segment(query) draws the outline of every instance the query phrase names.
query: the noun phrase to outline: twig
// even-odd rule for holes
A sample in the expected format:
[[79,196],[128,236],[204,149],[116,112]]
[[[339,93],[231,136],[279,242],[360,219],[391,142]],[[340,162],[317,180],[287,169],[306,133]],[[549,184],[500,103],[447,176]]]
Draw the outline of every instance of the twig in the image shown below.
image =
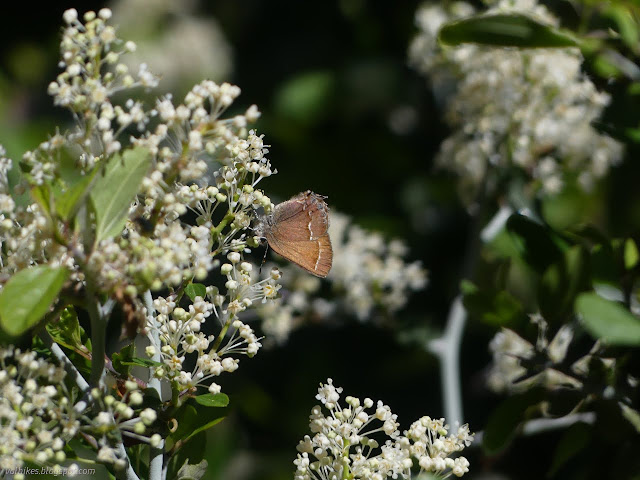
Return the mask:
[[581,413],[572,414],[557,418],[541,418],[528,421],[522,426],[522,435],[533,435],[559,429],[565,428],[579,422],[590,424],[594,423],[596,419],[596,414],[593,412],[585,412]]
[[[165,480],[167,472],[165,468],[164,440],[163,438],[157,447],[151,447],[150,454],[149,480]],[[153,318],[155,313],[151,292],[148,289],[143,296],[147,312],[147,318]],[[155,376],[151,376],[148,382],[148,388],[153,389],[157,392],[158,398],[162,398],[161,380]],[[160,345],[158,330],[154,328],[149,328],[147,334],[152,345]],[[157,362],[161,362],[161,356],[160,352],[157,348],[155,353],[151,359]]]
[[[593,412],[584,412],[582,413],[571,414],[557,418],[542,418],[530,420],[522,424],[521,434],[527,436],[532,436],[538,434],[561,429],[568,427],[577,423],[593,424],[596,420],[596,414]],[[481,446],[483,440],[484,432],[480,431],[475,434],[473,446]]]
[[132,466],[125,448],[123,442],[121,441],[116,445],[116,449],[118,453],[119,458],[124,459],[127,463],[127,467],[125,475],[125,480],[140,480]]
[[62,365],[65,370],[73,379],[75,383],[84,395],[84,398],[74,405],[74,410],[80,414],[87,406],[87,402],[85,399],[90,391],[91,388],[89,384],[79,371],[67,356],[58,344],[54,342],[50,335],[44,330],[39,333],[39,335],[44,344],[50,349],[53,355]]
[[441,384],[442,388],[445,417],[450,424],[461,424],[463,416],[459,366],[459,355],[462,336],[466,319],[466,312],[462,303],[462,298],[459,294],[452,303],[447,320],[444,334],[439,338],[429,343],[429,350],[438,356],[440,360]]
[[[461,392],[459,359],[461,345],[467,314],[462,302],[462,295],[458,294],[452,302],[448,315],[444,332],[442,336],[428,344],[428,350],[435,354],[440,360],[441,381],[443,396],[443,406],[445,417],[450,424],[463,424],[462,392]],[[479,229],[480,211],[475,216],[470,242],[465,255],[463,270],[463,278],[472,272],[481,244],[490,242],[502,229],[506,221],[513,211],[510,206],[501,206],[483,230]]]
[[108,317],[102,316],[102,310],[95,292],[96,291],[94,283],[89,274],[86,281],[86,293],[87,309],[90,317],[92,350],[92,359],[91,366],[90,383],[104,391],[106,386],[105,381],[105,375],[106,375],[104,355],[105,355],[106,325]]
[[[41,332],[40,336],[43,342],[51,351],[53,355],[63,366],[67,372],[73,379],[78,387],[84,395],[84,398],[74,405],[74,410],[79,413],[85,410],[87,403],[85,399],[89,394],[91,387],[57,343],[54,342],[47,332]],[[122,441],[120,441],[116,447],[121,457],[127,461],[126,480],[140,480],[132,467]]]

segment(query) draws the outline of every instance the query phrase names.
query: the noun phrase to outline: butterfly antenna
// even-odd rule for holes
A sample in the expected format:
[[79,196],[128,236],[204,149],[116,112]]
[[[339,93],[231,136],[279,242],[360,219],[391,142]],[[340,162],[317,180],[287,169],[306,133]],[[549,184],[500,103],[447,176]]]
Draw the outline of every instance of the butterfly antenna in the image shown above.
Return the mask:
[[259,275],[261,275],[262,267],[265,263],[266,262],[266,258],[269,246],[269,245],[267,242],[266,245],[265,251],[259,270]]

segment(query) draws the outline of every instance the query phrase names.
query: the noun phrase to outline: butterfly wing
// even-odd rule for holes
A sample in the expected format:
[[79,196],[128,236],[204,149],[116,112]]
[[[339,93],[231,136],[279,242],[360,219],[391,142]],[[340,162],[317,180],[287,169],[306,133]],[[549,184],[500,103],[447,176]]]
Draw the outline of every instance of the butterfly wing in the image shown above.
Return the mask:
[[308,191],[299,194],[289,200],[277,205],[274,210],[271,231],[274,237],[285,238],[291,241],[300,241],[315,240],[327,234],[329,223],[329,209],[323,197],[312,192]]
[[332,265],[333,253],[329,235],[326,233],[318,238],[311,240],[307,239],[299,241],[291,241],[275,236],[270,231],[266,236],[268,243],[274,251],[286,259],[298,265],[310,273],[319,277],[326,277],[330,270]]

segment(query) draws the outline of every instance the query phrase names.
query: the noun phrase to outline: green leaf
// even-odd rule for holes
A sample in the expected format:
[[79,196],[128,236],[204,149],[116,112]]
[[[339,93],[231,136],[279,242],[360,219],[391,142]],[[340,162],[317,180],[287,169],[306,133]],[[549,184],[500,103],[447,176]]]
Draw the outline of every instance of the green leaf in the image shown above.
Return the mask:
[[589,255],[584,247],[576,245],[566,251],[561,261],[550,265],[544,273],[542,277],[538,291],[538,303],[542,314],[549,322],[561,321],[571,314],[576,296],[581,292],[591,288],[589,272]]
[[445,24],[439,31],[438,38],[441,43],[450,46],[457,46],[464,43],[472,43],[496,46],[510,46],[524,48],[553,48],[574,47],[579,45],[577,39],[569,33],[549,25],[545,25],[526,15],[515,14],[494,14],[477,16],[456,21]]
[[63,220],[67,221],[73,218],[84,201],[88,193],[92,181],[100,169],[97,166],[93,171],[83,176],[71,176],[66,180],[61,178],[56,180],[53,184],[47,183],[37,186],[31,187],[31,196],[42,208],[43,211],[50,220],[54,213]]
[[193,464],[201,462],[208,450],[207,447],[207,436],[205,432],[201,432],[190,441],[187,448],[181,448],[172,456],[171,461],[172,464],[169,466],[167,478],[174,478],[177,474],[176,470],[179,471],[178,467],[188,463]]
[[43,212],[46,216],[49,221],[51,221],[51,191],[50,187],[46,182],[44,184],[32,187],[30,190],[31,195],[34,201],[41,207]]
[[517,432],[519,424],[525,419],[527,409],[544,399],[544,392],[540,389],[533,389],[523,393],[513,395],[502,402],[491,414],[488,420],[485,430],[485,434],[483,438],[483,449],[489,455],[497,454],[507,446],[515,436]]
[[83,152],[81,149],[75,146],[71,147],[72,146],[64,145],[56,151],[57,158],[56,158],[58,167],[57,172],[62,180],[66,185],[74,185],[83,179],[84,175],[79,167],[78,169],[79,159]]
[[611,4],[602,13],[603,15],[608,17],[615,22],[620,37],[626,46],[630,48],[634,53],[638,53],[638,44],[640,41],[640,35],[638,29],[638,25],[633,15],[625,6],[621,5]]
[[634,240],[629,238],[625,241],[624,248],[624,263],[627,270],[633,269],[637,264],[640,257],[637,246]]
[[206,294],[206,286],[202,284],[198,283],[189,283],[185,288],[185,292],[193,302],[197,296],[198,297],[205,298]]
[[218,417],[220,418],[216,418],[195,429],[193,432],[186,437],[186,440],[189,440],[196,435],[209,429],[221,422],[225,417],[223,416]]
[[553,477],[563,465],[581,451],[585,447],[586,447],[591,439],[591,428],[587,423],[580,422],[573,425],[564,433],[555,450],[553,461],[549,471],[546,477]]
[[605,51],[594,56],[591,65],[598,76],[609,79],[620,77],[623,73],[619,67],[618,62],[616,62],[616,57],[612,56],[610,53]]
[[461,293],[465,296],[469,295],[473,295],[479,291],[479,288],[472,282],[468,280],[464,279],[460,282],[460,289]]
[[151,164],[151,159],[148,149],[137,147],[132,150],[125,151],[122,157],[116,154],[110,161],[103,176],[98,179],[91,192],[90,197],[96,217],[96,242],[119,234],[124,227],[130,206],[135,198],[141,183]]
[[640,432],[640,412],[628,406],[621,402],[618,403],[621,409],[623,417],[629,421],[639,434]]
[[163,363],[155,361],[149,359],[134,357],[129,360],[121,360],[121,365],[133,365],[147,367],[164,367]]
[[563,257],[563,247],[567,247],[544,226],[536,222],[525,216],[518,214],[514,214],[507,221],[507,229],[511,235],[524,261],[539,273],[543,273],[551,264],[561,261]]
[[130,369],[129,367],[132,363],[135,347],[133,343],[132,343],[122,348],[120,352],[112,354],[112,365],[115,370],[119,373],[124,375],[128,375]]
[[466,309],[475,316],[479,317],[484,323],[494,326],[504,326],[517,324],[522,318],[524,314],[524,310],[520,302],[508,292],[506,290],[494,291],[477,290],[475,293],[466,293],[463,299],[463,303]]
[[58,321],[48,323],[46,327],[49,334],[56,343],[72,350],[85,352],[89,352],[85,346],[82,338],[84,334],[84,329],[80,326],[77,315],[73,307],[69,306],[63,310]]
[[624,273],[620,264],[618,248],[614,242],[608,242],[596,245],[592,248],[590,262],[592,279],[594,283],[608,284],[618,286],[620,279]]
[[169,439],[174,443],[185,439],[190,436],[190,435],[196,427],[202,423],[198,421],[198,412],[194,405],[193,406],[189,401],[180,407],[175,414],[174,417],[177,422],[177,429],[169,435]]
[[327,71],[319,71],[301,74],[286,82],[275,95],[275,108],[280,116],[292,119],[303,124],[314,123],[326,113],[330,98],[334,90],[335,84],[334,73]]
[[194,465],[187,462],[181,467],[176,476],[176,480],[199,480],[205,476],[207,470],[208,464],[207,460],[203,460],[199,463]]
[[208,393],[194,397],[194,400],[199,404],[208,407],[226,407],[229,403],[229,399],[227,395],[223,393],[219,393],[215,394]]
[[610,345],[627,346],[640,346],[640,320],[619,303],[605,299],[594,293],[582,293],[576,300],[575,307],[580,316],[581,322],[585,329],[594,337],[602,340]]
[[68,271],[61,267],[51,267],[47,265],[41,265],[22,270],[10,278],[0,294],[0,325],[10,335],[17,336],[23,333],[40,321],[47,312],[56,299],[68,275]]
[[60,218],[67,221],[73,218],[84,201],[87,195],[93,179],[99,171],[99,167],[95,167],[93,171],[82,177],[76,182],[64,189],[60,187],[54,189],[54,203],[56,212]]
[[[181,441],[185,443],[197,435],[214,426],[223,420],[226,414],[226,409],[222,408],[196,408],[191,399],[181,407],[176,414],[175,418],[178,424],[176,431],[169,435],[169,440],[174,443]],[[228,397],[222,393],[215,395],[209,395],[216,398],[208,400],[209,403],[201,403],[201,405],[220,407],[224,407],[228,405]],[[208,395],[203,395],[200,397],[205,397]],[[210,404],[215,402],[216,405]]]

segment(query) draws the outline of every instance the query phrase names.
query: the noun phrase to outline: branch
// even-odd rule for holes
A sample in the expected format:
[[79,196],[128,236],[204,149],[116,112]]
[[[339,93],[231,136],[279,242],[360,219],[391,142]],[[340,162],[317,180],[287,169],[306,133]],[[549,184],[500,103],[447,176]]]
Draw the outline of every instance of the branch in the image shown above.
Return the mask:
[[[441,337],[430,342],[427,348],[440,359],[441,382],[443,394],[443,405],[445,417],[450,424],[463,424],[462,394],[461,390],[459,364],[460,350],[467,314],[462,302],[462,295],[458,294],[452,302],[448,315],[444,332]],[[465,254],[463,270],[463,278],[471,272],[482,244],[490,242],[502,229],[506,221],[514,210],[510,206],[501,206],[481,232],[479,228],[479,213],[474,218],[474,225],[469,245]]]
[[85,410],[87,403],[86,399],[89,393],[91,388],[89,384],[79,371],[67,356],[58,344],[54,342],[50,335],[44,329],[39,335],[44,344],[50,349],[53,355],[62,365],[65,370],[72,378],[83,394],[84,398],[74,405],[74,410],[79,413]]
[[[584,412],[582,413],[571,414],[557,418],[540,418],[527,421],[522,424],[521,434],[525,436],[531,436],[565,428],[578,423],[594,424],[596,420],[596,414],[593,412]],[[483,439],[484,431],[476,432],[472,446],[481,446]]]
[[86,293],[87,307],[90,319],[91,330],[92,352],[91,372],[90,379],[91,384],[98,387],[103,391],[105,388],[105,360],[106,322],[107,318],[103,317],[99,303],[95,293],[95,288],[93,280],[89,278],[90,273],[86,281]]
[[[164,438],[157,447],[151,447],[150,452],[149,480],[164,480],[166,477],[166,469],[163,468],[165,463],[164,442]],[[147,318],[153,318],[155,313],[152,296],[150,290],[144,292],[144,300],[147,312]],[[153,389],[157,392],[158,398],[162,398],[161,380],[154,376],[150,376],[148,383],[148,388]],[[148,328],[148,336],[152,345],[156,346],[160,345],[158,330],[154,328]],[[162,360],[160,350],[156,348],[156,352],[152,358],[153,361],[159,362]]]
[[117,443],[116,448],[120,458],[124,459],[127,463],[127,467],[125,475],[125,480],[140,480],[132,466],[125,448],[123,442],[121,441]]
[[458,295],[452,303],[447,320],[444,334],[439,338],[429,343],[428,349],[440,359],[441,382],[445,417],[450,424],[462,424],[463,415],[462,408],[462,399],[459,368],[459,356],[462,336],[466,319],[466,312],[462,303],[462,296]]
[[593,412],[584,412],[580,413],[572,414],[557,418],[541,418],[528,421],[522,426],[522,434],[528,436],[564,428],[580,422],[589,424],[593,424],[596,419],[596,414]]
[[[49,334],[43,331],[39,334],[43,342],[51,351],[53,355],[63,366],[69,375],[72,377],[76,384],[84,395],[84,398],[74,405],[74,410],[79,413],[85,410],[87,403],[85,399],[90,393],[91,387],[57,343],[53,341]],[[140,480],[132,467],[122,441],[120,441],[116,447],[121,457],[127,461],[126,480]]]

